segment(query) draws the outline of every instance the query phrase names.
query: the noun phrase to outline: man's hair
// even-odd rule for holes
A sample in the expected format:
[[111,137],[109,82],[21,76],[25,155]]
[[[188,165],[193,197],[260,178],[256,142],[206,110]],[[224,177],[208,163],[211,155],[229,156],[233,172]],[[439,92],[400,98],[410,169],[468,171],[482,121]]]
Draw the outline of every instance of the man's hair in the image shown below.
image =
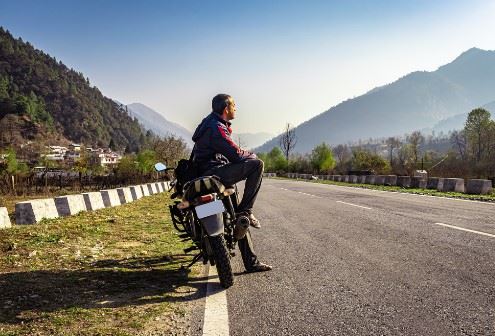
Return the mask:
[[217,94],[212,100],[212,111],[217,114],[221,115],[226,107],[228,106],[230,102],[231,96],[227,94]]

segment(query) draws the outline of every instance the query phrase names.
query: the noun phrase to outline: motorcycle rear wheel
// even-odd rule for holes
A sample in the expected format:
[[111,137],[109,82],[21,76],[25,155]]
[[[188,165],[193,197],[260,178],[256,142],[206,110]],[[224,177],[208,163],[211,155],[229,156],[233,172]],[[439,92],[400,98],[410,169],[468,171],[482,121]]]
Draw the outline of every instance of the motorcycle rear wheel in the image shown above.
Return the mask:
[[223,235],[216,236],[212,236],[208,238],[217,270],[220,281],[220,283],[224,288],[228,288],[232,286],[234,282],[234,277],[230,261],[230,255],[227,248],[225,240]]

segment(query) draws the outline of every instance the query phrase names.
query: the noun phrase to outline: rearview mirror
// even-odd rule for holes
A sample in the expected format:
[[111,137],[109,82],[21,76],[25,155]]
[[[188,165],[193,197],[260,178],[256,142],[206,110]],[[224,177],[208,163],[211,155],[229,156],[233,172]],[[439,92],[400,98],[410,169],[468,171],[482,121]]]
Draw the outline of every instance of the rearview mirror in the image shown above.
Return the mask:
[[161,172],[161,171],[165,171],[167,169],[166,165],[160,162],[154,165],[156,171]]

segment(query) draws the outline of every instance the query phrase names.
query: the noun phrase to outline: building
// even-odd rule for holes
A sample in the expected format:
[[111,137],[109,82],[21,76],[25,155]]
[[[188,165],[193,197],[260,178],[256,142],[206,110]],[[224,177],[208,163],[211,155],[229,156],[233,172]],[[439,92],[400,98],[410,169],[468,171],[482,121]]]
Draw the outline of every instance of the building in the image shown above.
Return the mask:
[[43,154],[42,157],[52,161],[64,161],[64,159],[65,155],[68,150],[67,147],[59,146],[47,146],[48,152],[47,154]]
[[72,152],[80,152],[81,150],[81,145],[79,144],[71,143],[73,144],[69,145],[69,150]]
[[123,156],[118,153],[111,151],[113,150],[98,148],[99,149],[86,148],[90,156],[90,161],[94,164],[98,164],[104,167],[114,166],[118,164]]

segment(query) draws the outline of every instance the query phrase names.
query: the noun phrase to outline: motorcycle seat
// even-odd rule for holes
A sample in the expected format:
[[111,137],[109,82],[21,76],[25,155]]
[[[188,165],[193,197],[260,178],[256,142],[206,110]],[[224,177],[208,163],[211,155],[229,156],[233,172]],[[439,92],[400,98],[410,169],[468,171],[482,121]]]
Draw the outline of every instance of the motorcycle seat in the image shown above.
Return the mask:
[[201,176],[203,177],[196,178],[186,183],[184,187],[184,195],[187,200],[193,199],[197,197],[212,193],[216,193],[220,194],[225,191],[225,187],[220,181],[218,177],[214,176]]

